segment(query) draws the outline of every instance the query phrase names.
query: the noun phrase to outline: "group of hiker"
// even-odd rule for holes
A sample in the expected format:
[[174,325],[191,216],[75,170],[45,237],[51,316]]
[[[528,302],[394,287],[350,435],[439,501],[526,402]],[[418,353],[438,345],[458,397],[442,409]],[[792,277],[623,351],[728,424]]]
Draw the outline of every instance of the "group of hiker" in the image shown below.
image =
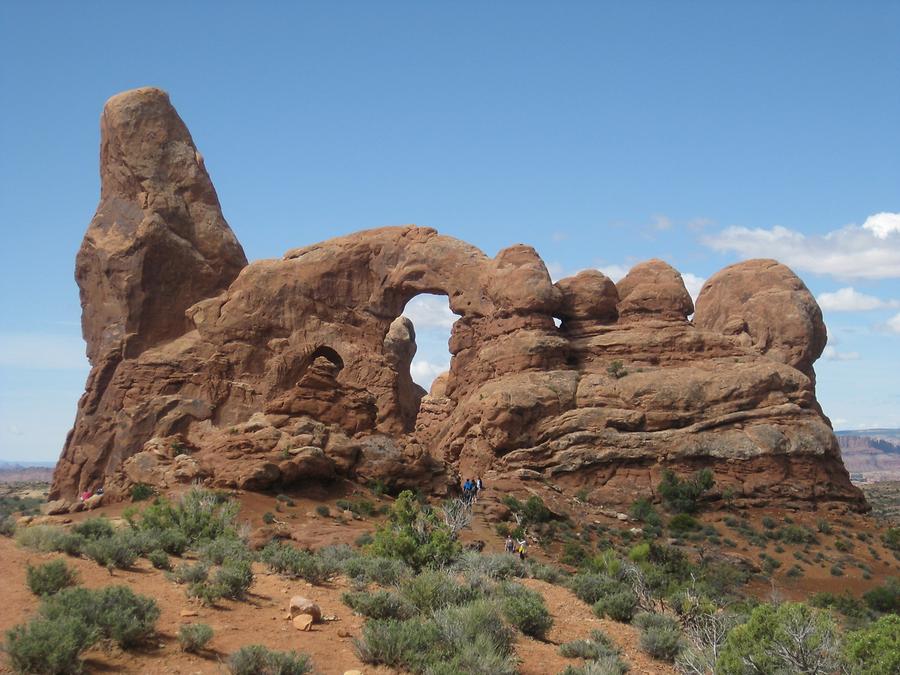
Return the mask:
[[479,494],[483,491],[484,487],[482,479],[479,477],[475,479],[468,479],[462,484],[463,498],[469,504],[476,502]]
[[[479,494],[484,490],[484,485],[480,476],[474,479],[469,478],[464,481],[462,485],[463,499],[470,505],[476,502]],[[527,543],[525,539],[518,540],[514,540],[512,535],[508,535],[505,542],[505,553],[518,555],[521,560],[525,560],[527,553]]]

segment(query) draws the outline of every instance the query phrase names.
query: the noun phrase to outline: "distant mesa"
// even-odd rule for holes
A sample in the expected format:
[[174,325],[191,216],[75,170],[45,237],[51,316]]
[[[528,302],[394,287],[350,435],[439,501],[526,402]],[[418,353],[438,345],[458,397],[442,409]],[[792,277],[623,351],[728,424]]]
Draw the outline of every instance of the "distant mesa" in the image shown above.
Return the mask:
[[[92,368],[54,478],[52,498],[70,499],[103,483],[109,497],[124,496],[135,482],[167,486],[200,481],[210,485],[258,490],[288,483],[346,478],[444,493],[460,474],[550,481],[564,490],[599,485],[611,504],[651,492],[665,467],[683,473],[710,466],[719,492],[729,489],[740,499],[763,499],[807,505],[836,501],[864,509],[863,495],[850,483],[834,434],[816,399],[813,366],[827,340],[820,309],[804,284],[791,270],[773,260],[753,260],[728,267],[707,281],[694,306],[678,271],[661,260],[642,262],[617,284],[595,271],[553,282],[535,249],[518,243],[490,258],[475,247],[426,227],[406,226],[369,230],[288,251],[281,259],[249,263],[222,214],[215,189],[190,134],[163,91],[147,88],[118,94],[107,103],[101,118],[101,198],[76,259],[83,328]],[[446,295],[457,319],[450,339],[451,365],[427,394],[413,383],[408,369],[416,348],[414,325],[399,316],[408,301],[421,293]]]

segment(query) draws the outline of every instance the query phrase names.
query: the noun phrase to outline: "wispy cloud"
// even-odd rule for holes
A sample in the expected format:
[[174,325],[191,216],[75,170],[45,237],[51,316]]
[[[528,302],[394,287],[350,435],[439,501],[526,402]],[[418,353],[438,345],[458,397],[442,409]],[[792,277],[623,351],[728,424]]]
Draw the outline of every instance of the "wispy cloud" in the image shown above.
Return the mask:
[[886,324],[887,329],[891,332],[900,335],[900,312],[898,314],[889,319]]
[[822,356],[825,359],[831,361],[854,361],[860,359],[860,354],[857,352],[840,352],[833,346],[830,345],[825,347]]
[[410,319],[416,329],[429,328],[444,328],[449,329],[458,317],[450,310],[447,298],[443,296],[425,295],[419,295],[410,300],[403,311],[403,315]]
[[0,333],[0,367],[11,368],[49,370],[88,370],[89,366],[85,353],[85,344],[80,337],[51,334],[23,333]]
[[607,265],[601,265],[596,268],[597,269],[608,277],[614,282],[617,282],[626,276],[630,269],[630,267],[622,264],[609,264]]
[[852,287],[846,287],[834,292],[823,292],[816,298],[820,306],[824,311],[841,312],[866,311],[888,308],[900,307],[900,301],[892,300],[884,300],[857,291]]
[[441,362],[435,362],[423,359],[414,359],[410,369],[410,373],[414,381],[426,389],[429,389],[434,379],[439,375],[449,369],[449,361],[445,363]]
[[766,229],[731,226],[717,234],[703,237],[703,243],[717,251],[732,252],[743,258],[769,257],[777,259],[796,270],[828,275],[841,279],[877,279],[900,278],[900,213],[879,213],[867,218],[863,225],[850,225],[823,235],[808,236],[781,226]]
[[657,214],[652,217],[652,227],[656,230],[663,231],[668,230],[672,228],[673,224],[672,220],[668,216]]
[[697,275],[688,272],[686,273],[682,273],[682,278],[684,282],[686,289],[694,302],[695,302],[706,279]]

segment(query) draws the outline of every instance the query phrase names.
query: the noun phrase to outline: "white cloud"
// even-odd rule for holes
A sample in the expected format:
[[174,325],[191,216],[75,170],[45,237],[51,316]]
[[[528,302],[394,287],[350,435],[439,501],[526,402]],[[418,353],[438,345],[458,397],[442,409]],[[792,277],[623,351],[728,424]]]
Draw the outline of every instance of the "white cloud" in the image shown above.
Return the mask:
[[403,315],[410,319],[417,330],[424,328],[444,328],[449,329],[458,317],[450,310],[448,301],[445,296],[425,295],[419,295],[409,301],[403,311]]
[[553,242],[560,242],[565,240],[569,238],[568,233],[561,231],[556,231],[551,234],[551,238]]
[[652,225],[654,229],[662,231],[671,229],[673,224],[670,218],[664,215],[655,215],[651,218],[653,219]]
[[631,268],[624,265],[612,264],[610,265],[601,265],[596,268],[616,283],[626,276],[630,269]]
[[826,360],[833,361],[851,361],[860,359],[860,354],[857,352],[839,352],[834,346],[826,346],[822,355]]
[[887,321],[887,326],[888,330],[896,334],[900,334],[900,313],[899,313]]
[[835,312],[866,311],[900,306],[900,302],[893,300],[886,301],[857,291],[852,287],[846,287],[834,292],[821,293],[816,299],[823,310]]
[[706,279],[697,275],[688,272],[681,275],[687,290],[692,299],[695,303],[702,287],[706,280]]
[[872,232],[878,239],[885,239],[893,233],[900,233],[900,213],[881,212],[868,217],[864,223],[863,228]]
[[551,279],[554,283],[565,276],[565,268],[561,263],[557,262],[550,262],[545,264]]
[[85,353],[85,344],[80,337],[50,334],[10,333],[0,333],[0,367],[12,368],[48,370],[89,370],[89,365]]
[[414,359],[410,368],[410,373],[414,382],[415,382],[427,390],[429,389],[434,379],[440,374],[449,370],[449,362],[445,363],[439,363],[433,362],[423,359]]
[[900,214],[880,213],[867,219],[863,226],[850,225],[823,235],[805,235],[778,225],[770,229],[732,226],[715,235],[704,237],[702,242],[715,250],[733,252],[744,258],[774,258],[797,270],[829,275],[843,279],[875,279],[900,278]]

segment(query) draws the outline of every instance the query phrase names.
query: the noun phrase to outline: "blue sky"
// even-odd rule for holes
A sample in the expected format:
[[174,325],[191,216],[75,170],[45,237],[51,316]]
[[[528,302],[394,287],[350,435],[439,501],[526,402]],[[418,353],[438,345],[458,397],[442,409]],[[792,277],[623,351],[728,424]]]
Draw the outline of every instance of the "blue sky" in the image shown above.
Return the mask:
[[[228,219],[251,260],[279,256],[287,249],[360,229],[415,222],[472,242],[490,254],[519,241],[536,246],[555,278],[596,266],[616,277],[636,261],[660,256],[677,267],[693,287],[725,265],[745,257],[770,256],[791,264],[822,302],[831,337],[827,357],[817,363],[820,400],[838,427],[900,426],[900,218],[900,165],[900,2],[840,2],[493,2],[152,3],[11,1],[0,4],[0,227],[0,459],[54,459],[60,451],[86,377],[77,289],[73,279],[74,257],[98,199],[98,118],[104,101],[115,92],[147,84],[167,89],[204,155]],[[423,383],[448,362],[446,301],[424,299],[408,310],[418,325],[420,348],[413,374]]]

